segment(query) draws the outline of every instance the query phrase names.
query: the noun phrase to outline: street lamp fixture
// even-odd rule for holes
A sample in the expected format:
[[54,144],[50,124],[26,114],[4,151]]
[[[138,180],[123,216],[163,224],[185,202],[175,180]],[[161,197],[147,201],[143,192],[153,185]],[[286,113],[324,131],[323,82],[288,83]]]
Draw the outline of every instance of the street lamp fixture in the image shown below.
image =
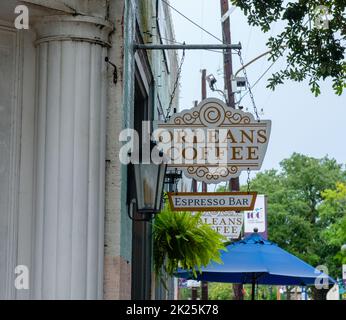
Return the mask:
[[[154,161],[150,161],[149,163],[141,162],[133,164],[134,170],[134,175],[136,194],[136,199],[132,199],[129,205],[128,215],[131,220],[138,221],[149,221],[152,219],[153,215],[159,213],[161,210],[166,172],[167,170],[167,159],[163,152],[158,150],[155,142],[150,143],[151,154],[155,148],[156,154],[160,156]],[[132,216],[134,211],[142,215],[143,219],[137,219]],[[136,206],[136,210],[134,210],[134,206]]]
[[208,83],[211,90],[213,91],[215,90],[214,85],[215,85],[217,81],[213,74],[208,74],[210,75],[206,76],[206,79]]
[[226,92],[225,92],[221,90],[217,89],[216,84],[217,81],[214,75],[212,74],[208,74],[210,75],[207,75],[205,79],[206,79],[210,88],[213,92],[217,92],[223,96],[224,98],[226,103],[228,103],[227,100]]
[[138,163],[140,164],[134,164],[135,181],[136,185],[137,205],[137,212],[145,214],[156,214],[160,212],[162,204],[162,197],[164,185],[164,180],[166,172],[167,165],[164,161],[160,164],[156,164],[152,163],[148,164]]
[[167,171],[165,177],[165,184],[168,184],[169,186],[169,191],[171,191],[175,185],[177,189],[177,184],[180,179],[182,179],[182,171],[175,168],[175,170],[173,171]]

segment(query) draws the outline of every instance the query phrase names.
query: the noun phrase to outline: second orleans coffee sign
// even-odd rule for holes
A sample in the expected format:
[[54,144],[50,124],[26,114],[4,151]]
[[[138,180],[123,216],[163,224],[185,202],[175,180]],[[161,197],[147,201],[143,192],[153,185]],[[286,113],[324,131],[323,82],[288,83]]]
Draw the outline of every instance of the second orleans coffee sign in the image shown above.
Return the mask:
[[243,170],[260,170],[266,152],[271,130],[271,120],[258,121],[249,113],[227,107],[223,101],[213,98],[209,98],[204,100],[197,106],[189,110],[185,110],[172,116],[167,122],[160,122],[154,133],[154,138],[167,157],[169,167],[181,169],[187,177],[208,183],[217,183],[238,177]]

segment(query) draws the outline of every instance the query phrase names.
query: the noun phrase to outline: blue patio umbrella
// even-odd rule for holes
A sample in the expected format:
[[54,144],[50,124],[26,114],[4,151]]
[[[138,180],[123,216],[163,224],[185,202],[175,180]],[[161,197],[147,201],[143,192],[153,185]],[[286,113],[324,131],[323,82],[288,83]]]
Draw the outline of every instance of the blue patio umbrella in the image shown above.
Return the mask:
[[[295,285],[306,286],[315,284],[315,280],[328,281],[328,284],[334,284],[335,280],[295,256],[284,250],[274,243],[264,239],[256,232],[241,240],[227,246],[227,251],[222,251],[221,254],[222,265],[214,262],[201,269],[202,273],[197,272],[197,280],[216,282],[239,283],[244,284],[248,283],[252,284],[252,299],[254,299],[254,292],[255,284],[274,285]],[[193,278],[192,271],[180,269],[175,275],[180,278]]]

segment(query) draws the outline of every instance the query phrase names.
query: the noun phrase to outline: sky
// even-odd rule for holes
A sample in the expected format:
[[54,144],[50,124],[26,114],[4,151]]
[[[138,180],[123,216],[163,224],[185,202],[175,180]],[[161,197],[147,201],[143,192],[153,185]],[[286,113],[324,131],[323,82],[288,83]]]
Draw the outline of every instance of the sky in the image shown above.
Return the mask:
[[[286,66],[284,58],[280,58],[253,89],[255,102],[258,110],[264,109],[260,119],[270,119],[272,123],[271,137],[261,171],[274,168],[278,170],[280,161],[288,157],[295,152],[318,158],[328,156],[336,159],[339,163],[346,164],[346,93],[338,97],[333,91],[330,80],[321,83],[321,95],[316,97],[312,94],[306,81],[300,83],[289,81],[279,87],[274,91],[266,88],[267,80],[273,72],[277,71]],[[182,70],[180,94],[180,110],[192,108],[193,100],[201,100],[201,69],[207,69],[207,74],[211,73],[216,77],[218,88],[223,88],[223,57],[221,53],[206,51],[188,50],[186,54]],[[249,26],[246,18],[240,9],[236,8],[231,15],[231,31],[232,43],[242,43],[242,55],[245,63],[267,50],[266,43],[269,36],[274,35],[280,31],[282,24],[278,22],[272,25],[272,29],[265,35],[258,27]],[[222,39],[220,14],[220,0],[171,0],[172,6],[217,37]],[[176,42],[208,44],[218,43],[218,41],[192,24],[172,10]],[[271,64],[266,58],[261,58],[246,69],[251,86]],[[253,107],[248,94],[241,103],[249,112],[253,112]],[[234,72],[240,68],[239,55],[233,54],[233,68]],[[221,97],[208,89],[208,97]],[[244,183],[247,177],[245,173],[241,173],[240,182]],[[257,171],[253,171],[250,176],[253,177]]]

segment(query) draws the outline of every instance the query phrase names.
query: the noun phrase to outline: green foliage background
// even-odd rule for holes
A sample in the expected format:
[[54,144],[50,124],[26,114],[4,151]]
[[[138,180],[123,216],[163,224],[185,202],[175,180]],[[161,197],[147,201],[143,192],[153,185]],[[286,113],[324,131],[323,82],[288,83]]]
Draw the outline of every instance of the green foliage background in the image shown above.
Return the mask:
[[290,158],[283,160],[280,164],[280,170],[270,170],[257,174],[251,182],[251,190],[268,196],[268,228],[269,238],[283,248],[306,261],[314,266],[326,264],[332,277],[341,277],[341,264],[346,259],[340,249],[342,244],[346,243],[346,173],[343,167],[334,160],[327,157],[318,159],[295,153]]
[[[291,157],[282,161],[279,170],[272,169],[259,173],[251,181],[250,186],[252,191],[267,195],[268,199],[268,232],[270,240],[314,266],[326,265],[331,276],[335,278],[341,278],[341,265],[346,263],[346,253],[341,251],[341,246],[346,243],[346,171],[344,166],[327,157],[319,159],[300,154],[294,153]],[[212,257],[219,262],[219,249],[223,247],[223,239],[211,234],[216,247],[210,248],[212,242],[203,243],[203,238],[208,237],[210,230],[198,231],[199,225],[198,216],[193,217],[188,213],[173,213],[166,207],[155,223],[154,242],[163,244],[155,247],[155,260],[158,266],[164,264],[166,269],[172,274],[178,265],[188,269],[196,265],[206,264]],[[209,283],[209,298],[226,300],[233,299],[233,292],[230,284],[220,283]],[[276,287],[271,289],[267,286],[259,286],[258,299],[263,300],[276,299]],[[181,294],[182,299],[190,297],[190,289],[182,289]],[[250,286],[245,286],[245,299],[250,298],[251,290]],[[200,252],[204,251],[204,245],[208,248],[206,257],[201,256]],[[247,186],[241,188],[246,191]],[[217,190],[222,191],[223,187]]]
[[[346,86],[346,68],[345,53],[346,31],[346,0],[302,0],[294,1],[272,0],[261,1],[255,0],[231,0],[232,4],[238,6],[248,18],[248,23],[252,26],[259,26],[263,32],[271,31],[273,23],[280,21],[282,28],[277,35],[270,36],[267,45],[271,52],[269,60],[276,61],[280,56],[285,56],[286,62],[286,68],[274,73],[269,80],[268,87],[274,90],[276,86],[288,79],[299,82],[308,79],[311,90],[316,96],[320,94],[320,87],[319,82],[327,78],[331,78],[333,82],[333,88],[336,94],[341,95]],[[322,27],[324,22],[328,17],[327,27]],[[328,9],[328,15],[323,11]]]
[[[339,164],[333,159],[326,157],[319,159],[300,154],[294,153],[291,157],[282,161],[279,170],[272,169],[258,174],[250,183],[251,191],[256,191],[260,194],[265,194],[268,198],[268,231],[269,239],[288,251],[299,257],[314,266],[326,265],[331,276],[335,278],[341,278],[341,265],[346,263],[346,252],[341,252],[341,246],[346,243],[346,174],[345,167]],[[210,296],[216,299],[231,298],[232,293],[229,284],[211,284],[210,291]],[[258,299],[276,299],[276,287],[269,292],[269,287],[259,286]],[[245,299],[250,298],[251,288],[245,285]],[[241,190],[246,191],[247,186],[243,186]],[[217,191],[223,191],[224,187],[220,187]]]

